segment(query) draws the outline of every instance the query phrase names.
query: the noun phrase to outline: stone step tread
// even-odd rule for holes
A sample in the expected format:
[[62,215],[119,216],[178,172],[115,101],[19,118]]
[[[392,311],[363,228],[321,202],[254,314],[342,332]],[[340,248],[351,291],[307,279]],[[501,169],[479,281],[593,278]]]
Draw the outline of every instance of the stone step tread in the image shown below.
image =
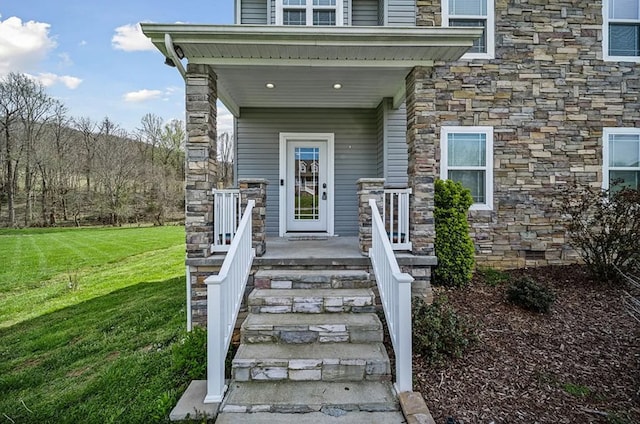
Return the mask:
[[272,343],[250,344],[242,343],[232,362],[232,378],[238,381],[260,381],[264,382],[275,381],[323,381],[327,382],[348,381],[388,381],[391,377],[390,361],[382,343],[321,343],[299,344],[276,344]]
[[328,360],[332,361],[337,360],[341,361],[362,360],[389,360],[383,343],[376,343],[349,343],[327,344],[309,343],[311,344],[241,344],[233,360],[233,365],[254,362],[258,361],[263,362],[270,362],[300,360]]
[[370,279],[370,273],[365,270],[333,270],[329,269],[325,270],[301,270],[273,269],[269,270],[261,269],[256,272],[255,278],[268,278],[280,280],[300,280],[317,279],[321,281],[328,281],[333,278],[348,279]]
[[261,330],[284,329],[293,331],[298,330],[302,331],[306,330],[311,326],[317,327],[330,325],[334,326],[357,327],[363,330],[375,330],[382,329],[382,325],[380,320],[377,315],[370,313],[360,313],[356,314],[346,313],[332,313],[310,314],[286,313],[282,314],[249,314],[242,325],[242,329],[249,330]]
[[[270,412],[283,413],[318,412],[332,407],[341,409],[345,411],[396,411],[400,409],[391,382],[381,381],[335,382],[311,381],[284,381],[270,382],[232,382],[221,408],[221,412]],[[295,420],[305,415],[297,415]]]
[[320,313],[324,312],[333,313],[349,312],[360,313],[375,311],[375,294],[371,288],[337,288],[333,289],[321,288],[308,288],[286,289],[281,288],[261,289],[253,289],[248,298],[248,308],[252,313],[269,314],[287,313],[291,312],[300,313]]
[[216,424],[289,424],[293,423],[300,424],[360,424],[364,423],[371,424],[406,424],[407,422],[402,413],[398,411],[380,412],[348,411],[338,408],[328,407],[322,412],[300,413],[279,413],[261,412],[248,414],[226,413],[219,414],[216,420]]
[[264,305],[265,299],[272,298],[308,298],[312,297],[325,299],[330,298],[354,298],[375,297],[373,291],[369,288],[361,288],[353,289],[349,288],[339,289],[333,289],[320,288],[316,289],[254,289],[248,299],[249,305]]
[[243,343],[288,343],[292,344],[307,343],[370,343],[383,341],[383,331],[382,324],[377,315],[370,313],[324,313],[302,314],[298,313],[268,314],[261,313],[259,314],[251,314],[245,319],[241,329],[241,339]]

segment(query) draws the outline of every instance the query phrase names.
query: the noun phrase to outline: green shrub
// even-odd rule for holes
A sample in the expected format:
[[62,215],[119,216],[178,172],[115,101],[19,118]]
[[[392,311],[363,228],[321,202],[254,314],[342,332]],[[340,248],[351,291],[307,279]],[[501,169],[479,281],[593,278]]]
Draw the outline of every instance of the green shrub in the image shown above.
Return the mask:
[[476,340],[473,330],[464,319],[458,316],[453,308],[443,299],[437,299],[433,304],[429,305],[419,298],[414,298],[412,306],[413,338],[413,346],[414,352],[421,355],[430,363],[440,362],[447,357],[461,357],[465,349]]
[[464,188],[460,183],[449,180],[435,180],[435,210],[434,214],[436,235],[435,240],[435,252],[438,259],[438,264],[434,271],[434,283],[452,287],[461,287],[467,285],[471,280],[475,261],[474,257],[475,249],[469,233],[469,227],[467,219],[468,210],[473,201],[469,190]]
[[552,304],[555,300],[555,295],[547,289],[537,284],[529,278],[525,277],[515,281],[507,290],[507,300],[516,305],[535,312],[548,313]]
[[184,377],[186,381],[206,379],[206,370],[207,356],[206,347],[207,335],[206,330],[195,325],[191,332],[187,332],[179,342],[174,344],[172,349],[173,369],[177,374]]
[[595,277],[604,281],[621,279],[620,273],[634,272],[634,267],[640,260],[640,191],[614,183],[609,191],[586,186],[571,186],[562,190],[562,205],[561,209],[570,244],[580,254],[591,274]]

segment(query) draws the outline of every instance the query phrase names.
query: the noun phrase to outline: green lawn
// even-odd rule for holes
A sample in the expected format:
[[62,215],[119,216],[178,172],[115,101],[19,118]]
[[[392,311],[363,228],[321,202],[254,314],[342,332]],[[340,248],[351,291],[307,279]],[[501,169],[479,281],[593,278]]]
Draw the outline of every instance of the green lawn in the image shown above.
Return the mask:
[[185,319],[184,270],[184,235],[182,227],[157,227],[155,228],[40,230],[0,230],[0,423],[144,423],[163,422],[187,382],[172,366],[171,347],[184,336]]

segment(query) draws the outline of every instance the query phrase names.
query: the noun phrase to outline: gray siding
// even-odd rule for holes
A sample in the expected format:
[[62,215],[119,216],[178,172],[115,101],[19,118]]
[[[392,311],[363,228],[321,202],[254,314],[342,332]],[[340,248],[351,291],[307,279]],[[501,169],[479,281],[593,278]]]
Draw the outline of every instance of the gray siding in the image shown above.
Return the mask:
[[384,175],[387,185],[405,187],[408,183],[407,173],[408,159],[408,154],[406,140],[406,129],[407,125],[406,116],[406,109],[404,101],[398,109],[392,109],[392,100],[387,98],[382,103],[384,115]]
[[416,20],[416,4],[415,0],[387,0],[388,3],[387,8],[387,25],[392,26],[415,26]]
[[279,132],[315,132],[335,134],[335,154],[334,158],[335,186],[335,234],[344,236],[358,234],[358,205],[356,185],[357,179],[374,177],[378,176],[376,109],[261,109],[243,108],[237,123],[237,148],[238,178],[266,178],[270,183],[267,189],[267,235],[278,235],[279,217]]
[[378,8],[379,0],[352,0],[352,26],[378,26]]
[[384,104],[385,100],[383,100],[379,105],[376,110],[377,152],[377,177],[382,178],[384,177],[385,156],[384,147],[385,149],[384,138],[385,127],[384,116],[385,115],[384,108],[385,108]]
[[268,23],[267,18],[268,14],[267,7],[268,0],[242,0],[241,5],[241,24],[247,24],[264,25]]

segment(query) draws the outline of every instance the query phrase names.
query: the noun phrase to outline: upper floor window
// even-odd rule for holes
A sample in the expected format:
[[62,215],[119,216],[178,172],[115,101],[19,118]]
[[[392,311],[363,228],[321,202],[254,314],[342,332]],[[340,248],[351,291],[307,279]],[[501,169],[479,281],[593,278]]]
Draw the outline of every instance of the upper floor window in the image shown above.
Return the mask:
[[481,58],[488,59],[494,58],[495,53],[494,30],[495,23],[494,10],[494,0],[442,0],[442,25],[446,27],[481,27],[484,29],[483,34],[479,39],[475,40],[473,45],[462,58],[467,59]]
[[343,25],[343,17],[342,0],[276,0],[277,7],[276,20],[276,25],[329,26]]
[[603,51],[605,60],[630,61],[640,62],[640,0],[603,0]]
[[493,206],[493,127],[477,126],[475,127],[441,127],[441,178],[457,181],[470,190],[474,201],[470,209],[483,210],[491,210]]
[[618,187],[626,186],[635,189],[640,188],[640,128],[603,128],[603,188],[608,189],[614,182],[618,183]]

